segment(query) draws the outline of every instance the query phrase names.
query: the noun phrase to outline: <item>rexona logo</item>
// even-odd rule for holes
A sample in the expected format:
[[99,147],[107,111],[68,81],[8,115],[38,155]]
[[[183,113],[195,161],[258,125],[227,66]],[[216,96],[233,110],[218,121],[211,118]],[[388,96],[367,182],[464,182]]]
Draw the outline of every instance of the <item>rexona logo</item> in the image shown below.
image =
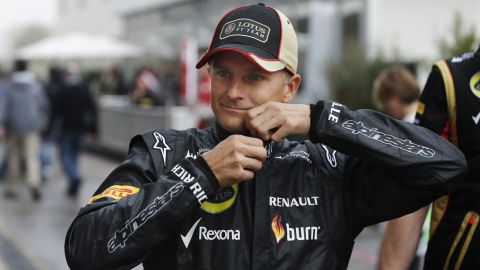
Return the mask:
[[286,223],[286,229],[284,229],[281,216],[277,214],[273,217],[272,222],[272,230],[276,238],[277,245],[286,235],[286,240],[290,242],[291,241],[301,241],[318,240],[318,236],[321,228],[320,226],[296,227],[294,227],[288,223]]
[[225,230],[210,230],[205,227],[200,227],[199,230],[199,240],[207,240],[211,241],[216,240],[240,240],[240,230],[235,230],[231,229]]
[[[241,240],[240,234],[240,230],[226,229],[228,230],[211,230],[203,226],[200,226],[198,232],[198,240],[204,240],[211,241],[218,240],[222,241],[233,240]],[[185,235],[180,234],[182,241],[187,249],[190,244],[191,240],[197,227],[201,220],[200,217],[190,228]]]

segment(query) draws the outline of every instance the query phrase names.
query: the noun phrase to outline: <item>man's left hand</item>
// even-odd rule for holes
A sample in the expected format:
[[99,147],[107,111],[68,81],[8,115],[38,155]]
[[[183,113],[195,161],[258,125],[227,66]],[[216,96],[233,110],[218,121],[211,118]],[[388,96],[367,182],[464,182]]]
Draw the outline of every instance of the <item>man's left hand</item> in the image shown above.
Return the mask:
[[310,106],[302,104],[291,104],[276,102],[268,102],[251,109],[247,112],[246,123],[246,128],[250,131],[251,136],[259,138],[265,141],[271,140],[279,142],[289,135],[306,135],[309,133],[310,125]]

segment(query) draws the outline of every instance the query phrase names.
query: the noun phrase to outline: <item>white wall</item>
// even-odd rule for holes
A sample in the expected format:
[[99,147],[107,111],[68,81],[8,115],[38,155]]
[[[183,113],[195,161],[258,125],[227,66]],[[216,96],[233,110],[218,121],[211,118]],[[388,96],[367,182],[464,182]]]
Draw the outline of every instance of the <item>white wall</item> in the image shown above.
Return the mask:
[[83,31],[93,33],[104,34],[117,37],[123,35],[123,24],[121,19],[115,12],[114,7],[116,0],[60,0],[58,22],[55,28],[55,32],[60,33],[64,33],[74,31]]
[[455,12],[459,13],[465,26],[469,29],[472,25],[476,28],[477,36],[480,36],[480,0],[366,0],[367,8],[366,36],[368,52],[370,56],[374,55],[378,50],[382,50],[387,57],[394,57],[397,52],[401,59],[409,61],[421,60],[432,61],[439,57],[439,51],[438,40],[446,38],[450,35]]

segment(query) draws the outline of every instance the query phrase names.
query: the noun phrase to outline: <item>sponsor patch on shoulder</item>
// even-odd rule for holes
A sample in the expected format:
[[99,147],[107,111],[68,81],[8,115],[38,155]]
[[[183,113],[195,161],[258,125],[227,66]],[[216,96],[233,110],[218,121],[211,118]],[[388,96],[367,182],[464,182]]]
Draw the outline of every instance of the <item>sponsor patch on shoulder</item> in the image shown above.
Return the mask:
[[111,198],[117,201],[125,197],[138,193],[140,189],[136,187],[132,186],[122,185],[114,185],[109,187],[99,194],[92,197],[88,202],[88,204],[89,204],[101,198],[105,198],[106,197]]
[[470,82],[470,87],[472,92],[476,97],[480,98],[480,71],[478,71],[471,77]]
[[153,135],[156,141],[153,147],[153,149],[157,149],[157,150],[161,151],[164,166],[166,165],[167,151],[168,151],[172,150],[170,146],[166,143],[166,140],[164,136],[157,132],[154,132]]
[[418,102],[417,109],[417,111],[416,111],[419,115],[423,115],[425,110],[425,104],[421,102]]

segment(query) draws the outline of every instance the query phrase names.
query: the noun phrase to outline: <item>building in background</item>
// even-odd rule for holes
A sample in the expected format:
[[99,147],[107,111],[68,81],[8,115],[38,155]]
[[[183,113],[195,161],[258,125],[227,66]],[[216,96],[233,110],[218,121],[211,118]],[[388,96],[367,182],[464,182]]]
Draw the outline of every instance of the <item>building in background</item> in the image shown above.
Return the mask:
[[123,20],[115,10],[116,3],[119,0],[58,0],[58,12],[60,15],[54,29],[55,34],[62,34],[72,32],[85,32],[97,34],[101,34],[114,37],[121,37],[123,34]]
[[[329,85],[327,79],[327,66],[338,61],[344,54],[347,42],[352,40],[360,45],[368,57],[373,58],[381,53],[385,58],[410,63],[429,63],[439,57],[438,39],[449,39],[450,29],[457,12],[467,27],[474,26],[480,36],[480,17],[477,13],[480,8],[480,0],[425,0],[421,1],[409,0],[402,1],[386,0],[311,0],[284,1],[264,0],[266,4],[273,5],[287,14],[296,28],[300,45],[299,58],[300,62],[299,71],[304,77],[303,92],[312,98],[329,98]],[[226,11],[237,5],[255,3],[259,1],[190,0],[57,0],[58,12],[57,22],[52,29],[52,34],[80,31],[104,34],[117,37],[145,48],[147,53],[144,57],[125,62],[127,73],[132,73],[137,66],[146,65],[160,68],[166,63],[179,63],[184,39],[195,40],[199,55],[208,46],[215,23]],[[420,83],[429,68],[429,64],[420,69]],[[6,55],[13,55],[14,50],[10,50]]]
[[[480,1],[474,0],[451,1],[447,0],[402,1],[388,0],[349,0],[327,1],[318,0],[274,1],[268,0],[263,2],[273,5],[287,14],[297,30],[300,46],[300,62],[299,71],[305,76],[304,87],[309,88],[319,84],[318,80],[325,76],[325,66],[341,57],[347,40],[354,40],[364,49],[367,56],[371,58],[381,54],[388,60],[399,60],[403,62],[415,63],[423,61],[428,63],[439,57],[438,39],[448,38],[455,14],[459,13],[466,27],[475,26],[480,36],[480,17],[477,12],[480,8]],[[153,55],[157,54],[165,58],[179,59],[182,39],[186,37],[197,39],[200,54],[208,45],[217,19],[228,10],[239,4],[235,1],[213,0],[118,0],[115,5],[124,22],[125,29],[124,36],[126,40],[144,46]],[[420,81],[429,68],[429,67],[420,68]],[[324,98],[330,96],[327,89],[317,97]],[[328,82],[320,82],[321,88],[329,88]],[[254,3],[259,1],[242,1],[242,4]],[[306,89],[307,92],[314,89]]]

